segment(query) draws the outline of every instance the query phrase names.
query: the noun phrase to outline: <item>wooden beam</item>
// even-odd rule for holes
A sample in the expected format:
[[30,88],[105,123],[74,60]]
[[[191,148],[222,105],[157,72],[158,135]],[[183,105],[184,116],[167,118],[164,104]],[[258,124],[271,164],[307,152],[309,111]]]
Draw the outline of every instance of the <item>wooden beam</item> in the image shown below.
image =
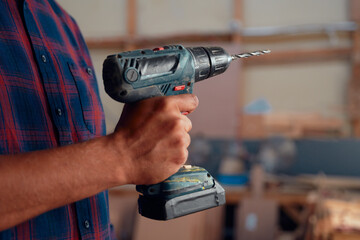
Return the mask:
[[137,0],[127,0],[127,35],[129,40],[126,42],[125,46],[126,50],[131,50],[135,48],[137,46],[133,43],[132,38],[133,40],[137,33]]
[[[353,135],[360,138],[360,32],[359,30],[354,33],[353,39],[352,60],[352,75],[350,81],[348,85],[348,101],[349,115],[350,119],[353,129]],[[360,22],[359,25],[360,27]]]
[[129,40],[127,38],[121,37],[107,37],[105,38],[86,38],[85,40],[88,47],[88,48],[93,49],[107,49],[118,48],[122,49],[126,45]]
[[[233,0],[233,21],[235,21],[237,25],[238,23],[240,28],[244,23],[243,10],[243,0]],[[233,33],[231,37],[232,39],[230,40],[234,43],[241,44],[242,42],[242,36],[240,32],[241,31],[237,31]]]
[[359,30],[360,24],[360,2],[357,0],[350,0],[350,13],[351,17],[357,24],[357,30],[353,32],[352,37],[353,45],[351,57],[352,57],[352,75],[350,81],[348,85],[348,102],[349,116],[351,123],[353,136],[360,137],[360,28]]
[[133,37],[134,37],[137,31],[136,30],[136,23],[137,13],[136,4],[136,0],[128,0],[127,3],[127,32],[128,36]]
[[[137,48],[142,48],[158,46],[170,44],[191,44],[195,45],[206,42],[209,43],[232,43],[234,39],[232,34],[226,33],[219,34],[213,33],[215,34],[192,34],[172,35],[160,37],[156,37],[147,38],[135,36],[131,37],[127,36],[128,37],[87,38],[86,42],[89,48],[94,49],[105,49],[118,48],[122,49],[129,44],[133,44],[137,46]],[[349,57],[352,48],[332,48],[330,49],[298,50],[290,50],[278,52],[274,50],[271,54],[262,56],[259,58],[250,58],[244,62],[258,63],[263,62],[270,62],[270,60],[264,60],[271,58],[271,62],[274,60],[273,56],[285,60],[290,60],[295,62],[298,57],[305,60],[309,60],[315,56],[315,59],[324,59],[328,57],[332,58],[341,57],[339,58]],[[286,36],[280,37],[273,37],[269,36],[265,37],[245,37],[242,39],[244,44],[251,42],[263,43],[264,45],[270,41],[270,42],[274,43],[305,40],[317,39],[322,36],[318,34],[313,34],[311,35],[302,35],[290,37]],[[353,33],[349,33],[353,36]],[[297,56],[294,54],[300,54]]]
[[130,37],[124,37],[102,38],[87,38],[86,42],[89,48],[95,49],[104,48],[122,47],[125,45],[129,44],[130,41],[135,45],[141,48],[151,46],[156,46],[173,44],[188,43],[198,43],[203,42],[201,43],[208,42],[208,43],[215,42],[223,42],[230,43],[232,35],[230,34],[183,34],[181,35],[173,35],[158,37],[140,37],[136,36]]
[[[246,44],[252,44],[256,43],[257,44],[261,44],[265,45],[271,43],[278,44],[285,43],[283,44],[293,43],[295,44],[301,42],[299,43],[306,41],[310,42],[317,41],[328,41],[329,39],[329,35],[325,32],[312,32],[314,33],[284,34],[277,34],[265,36],[243,36],[243,42]],[[350,39],[353,31],[336,31],[335,33],[338,38],[341,39]]]
[[274,50],[269,54],[258,57],[254,57],[244,60],[244,66],[252,65],[267,64],[265,65],[274,64],[284,64],[302,62],[307,62],[324,61],[342,59],[350,59],[351,54],[352,50],[351,48],[326,48],[322,49],[314,49],[292,50],[278,51]]
[[360,22],[360,1],[356,0],[350,0],[349,4],[350,8],[350,14],[351,20],[355,21],[356,22]]
[[[237,123],[237,128],[240,129],[245,129],[244,126],[244,114],[242,110],[244,108],[245,104],[245,91],[246,87],[245,82],[246,84],[245,77],[245,71],[242,67],[242,62],[240,61],[236,61],[236,62],[232,64],[237,64],[238,66],[241,70],[238,75],[237,77],[238,91],[237,102],[238,104],[237,109],[241,109],[240,110],[237,114],[239,114],[239,119]],[[244,24],[244,8],[243,4],[244,4],[243,0],[233,0],[233,20],[238,26],[238,31],[234,31],[231,36],[231,43],[235,45],[239,45],[242,46],[243,44],[243,37],[240,31],[242,29],[240,29]],[[241,131],[239,136],[243,135]]]

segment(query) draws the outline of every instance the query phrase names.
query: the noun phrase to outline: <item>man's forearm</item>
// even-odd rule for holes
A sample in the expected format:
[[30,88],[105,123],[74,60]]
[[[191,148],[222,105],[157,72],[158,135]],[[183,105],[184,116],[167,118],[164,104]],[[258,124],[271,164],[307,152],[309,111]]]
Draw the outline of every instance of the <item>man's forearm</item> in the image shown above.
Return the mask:
[[86,142],[53,149],[20,154],[8,155],[0,155],[0,231],[20,223],[47,211],[90,196],[115,185],[121,184],[122,179],[121,172],[116,172],[114,168],[115,154],[108,146],[109,142],[107,137],[103,137]]

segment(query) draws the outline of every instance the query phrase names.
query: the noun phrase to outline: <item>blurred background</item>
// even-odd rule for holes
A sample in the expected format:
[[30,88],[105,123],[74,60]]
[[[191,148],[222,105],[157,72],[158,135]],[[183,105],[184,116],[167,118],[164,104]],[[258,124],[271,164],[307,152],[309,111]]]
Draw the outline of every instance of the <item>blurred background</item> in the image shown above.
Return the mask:
[[195,85],[194,92],[200,98],[200,105],[197,111],[190,115],[193,125],[189,163],[205,167],[226,189],[227,205],[167,222],[157,222],[143,218],[137,214],[137,194],[131,185],[110,190],[110,215],[118,239],[341,239],[360,239],[360,140],[360,45],[360,0],[302,0],[274,0],[270,1],[250,0],[58,0],[59,4],[69,12],[78,23],[88,45],[95,68],[106,118],[107,132],[112,133],[122,111],[122,104],[114,101],[105,93],[102,81],[102,64],[107,55],[140,48],[151,48],[173,44],[181,44],[185,46],[221,46],[232,54],[261,49],[272,49],[272,54],[233,62],[226,73]]

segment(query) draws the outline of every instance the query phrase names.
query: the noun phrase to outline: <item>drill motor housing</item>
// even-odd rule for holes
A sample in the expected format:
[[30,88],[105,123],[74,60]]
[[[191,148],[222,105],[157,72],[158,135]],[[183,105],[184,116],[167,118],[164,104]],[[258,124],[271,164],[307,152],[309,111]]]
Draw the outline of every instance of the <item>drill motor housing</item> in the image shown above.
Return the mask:
[[228,68],[232,59],[230,55],[221,47],[200,47],[186,48],[180,45],[175,45],[156,48],[152,50],[148,49],[137,50],[125,52],[108,56],[104,62],[103,67],[103,77],[105,90],[114,100],[125,103],[129,103],[157,96],[167,96],[188,93],[192,93],[194,83],[222,73]]

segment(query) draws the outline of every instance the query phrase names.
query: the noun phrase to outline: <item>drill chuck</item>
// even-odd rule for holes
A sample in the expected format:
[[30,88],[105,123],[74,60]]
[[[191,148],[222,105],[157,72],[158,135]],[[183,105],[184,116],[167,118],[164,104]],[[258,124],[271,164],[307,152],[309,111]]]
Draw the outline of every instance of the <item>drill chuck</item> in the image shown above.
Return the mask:
[[195,47],[191,48],[186,48],[192,55],[194,61],[195,69],[195,82],[201,81],[216,75],[218,75],[226,71],[230,64],[232,58],[223,48],[219,47]]

